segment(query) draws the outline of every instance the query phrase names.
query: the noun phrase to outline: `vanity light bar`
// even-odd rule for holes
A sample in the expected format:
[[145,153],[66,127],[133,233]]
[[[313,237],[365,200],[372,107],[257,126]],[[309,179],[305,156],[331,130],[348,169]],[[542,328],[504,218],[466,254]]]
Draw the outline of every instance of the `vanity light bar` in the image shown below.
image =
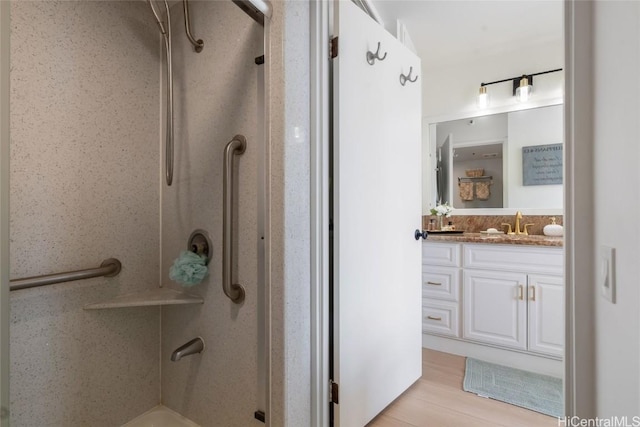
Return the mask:
[[486,90],[486,86],[511,81],[513,85],[513,96],[516,96],[518,88],[521,86],[521,81],[525,80],[531,88],[533,85],[533,77],[536,76],[551,73],[558,72],[564,70],[561,68],[550,70],[529,74],[525,74],[521,76],[503,79],[486,83],[481,83],[480,88],[479,95],[482,99],[479,98],[479,105],[483,105],[486,106],[486,98],[487,94]]

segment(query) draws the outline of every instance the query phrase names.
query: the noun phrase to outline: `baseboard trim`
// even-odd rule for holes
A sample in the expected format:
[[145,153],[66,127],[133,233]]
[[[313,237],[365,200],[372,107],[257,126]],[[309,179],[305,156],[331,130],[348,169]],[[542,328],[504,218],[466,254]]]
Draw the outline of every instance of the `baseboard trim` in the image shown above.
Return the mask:
[[563,378],[564,372],[563,361],[559,360],[487,346],[428,334],[423,334],[422,338],[423,348],[474,358],[493,363],[559,378]]

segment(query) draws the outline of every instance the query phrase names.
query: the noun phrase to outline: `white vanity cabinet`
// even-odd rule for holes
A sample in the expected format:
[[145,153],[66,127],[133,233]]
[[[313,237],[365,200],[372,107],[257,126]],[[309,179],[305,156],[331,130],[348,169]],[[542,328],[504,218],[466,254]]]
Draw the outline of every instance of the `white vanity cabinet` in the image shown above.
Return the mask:
[[561,248],[553,247],[477,244],[463,244],[463,338],[476,341],[558,357],[562,357],[564,324],[563,317],[563,252]]
[[[466,341],[557,358],[562,357],[563,349],[564,312],[563,297],[563,250],[558,247],[472,243],[425,242],[423,249],[423,333],[454,337]],[[458,312],[460,317],[452,319]]]
[[423,245],[422,293],[423,323],[423,331],[446,336],[459,337],[460,333],[459,321],[460,317],[460,280],[461,248],[460,244],[443,243]]
[[529,351],[555,356],[562,357],[564,345],[564,281],[562,276],[538,275],[528,275],[528,286],[530,293],[528,293],[528,347]]
[[527,275],[522,273],[475,270],[464,270],[464,281],[463,285],[464,305],[463,318],[464,316],[463,338],[500,346],[525,350],[527,346],[527,309],[524,297]]

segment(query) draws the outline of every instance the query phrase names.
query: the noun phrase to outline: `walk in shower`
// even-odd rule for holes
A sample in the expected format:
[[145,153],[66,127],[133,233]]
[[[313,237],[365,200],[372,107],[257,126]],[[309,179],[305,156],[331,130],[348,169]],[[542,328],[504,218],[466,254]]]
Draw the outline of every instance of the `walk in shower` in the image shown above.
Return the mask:
[[[153,2],[138,1],[11,1],[10,94],[10,266],[11,280],[90,268],[89,274],[112,275],[21,289],[14,286],[10,294],[10,424],[17,426],[120,426],[157,406],[176,417],[183,416],[200,426],[243,427],[262,424],[268,407],[267,340],[269,286],[265,274],[268,257],[268,193],[269,150],[267,106],[268,70],[265,61],[270,15],[266,2],[227,1]],[[188,239],[198,229],[210,238],[208,276],[197,286],[184,288],[169,279],[169,269],[181,251],[200,249],[200,241],[192,245]],[[236,144],[227,149],[231,141],[247,140],[241,156]],[[103,263],[113,258],[121,262],[121,270]]]

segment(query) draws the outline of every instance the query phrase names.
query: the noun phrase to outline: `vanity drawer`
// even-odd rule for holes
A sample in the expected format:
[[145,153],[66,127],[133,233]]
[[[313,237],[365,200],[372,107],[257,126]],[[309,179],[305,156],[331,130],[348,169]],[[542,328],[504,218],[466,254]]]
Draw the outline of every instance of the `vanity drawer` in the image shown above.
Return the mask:
[[464,244],[464,267],[478,269],[508,271],[531,273],[537,273],[562,275],[564,262],[563,249],[555,247],[525,246],[482,244]]
[[423,332],[456,337],[459,337],[459,321],[458,304],[453,302],[443,301],[436,301],[423,299],[423,320],[422,324],[423,328]]
[[423,298],[431,298],[443,300],[455,301],[459,301],[460,275],[460,269],[447,267],[423,266],[422,275],[422,292]]
[[423,243],[422,254],[422,265],[429,265],[444,266],[455,267],[460,267],[461,263],[461,245],[456,243],[432,243],[427,241]]

